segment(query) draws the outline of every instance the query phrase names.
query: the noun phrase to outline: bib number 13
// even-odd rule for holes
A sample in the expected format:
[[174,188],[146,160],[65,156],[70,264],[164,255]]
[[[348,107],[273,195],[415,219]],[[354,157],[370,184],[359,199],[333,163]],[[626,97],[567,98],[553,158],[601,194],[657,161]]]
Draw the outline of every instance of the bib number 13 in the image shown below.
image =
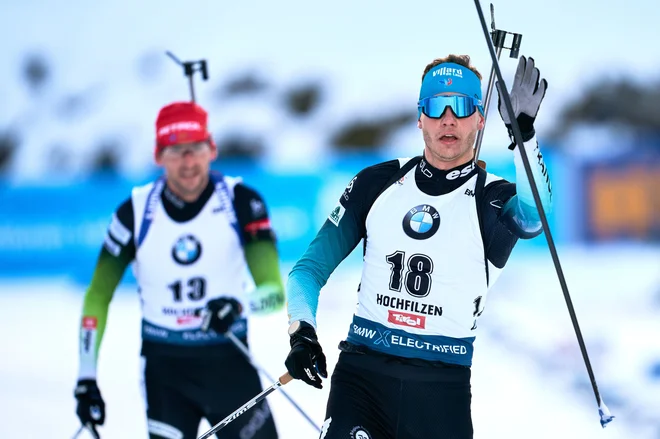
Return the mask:
[[175,302],[183,302],[184,296],[191,301],[198,301],[203,299],[206,294],[206,280],[201,277],[193,277],[184,282],[179,280],[167,286],[173,294],[173,298]]
[[[413,296],[418,298],[425,297],[430,293],[432,282],[433,262],[429,256],[422,254],[414,254],[408,258],[406,263],[405,251],[397,251],[385,257],[391,268],[389,290],[400,292],[404,284],[408,293]],[[405,274],[404,271],[404,261],[405,263]]]

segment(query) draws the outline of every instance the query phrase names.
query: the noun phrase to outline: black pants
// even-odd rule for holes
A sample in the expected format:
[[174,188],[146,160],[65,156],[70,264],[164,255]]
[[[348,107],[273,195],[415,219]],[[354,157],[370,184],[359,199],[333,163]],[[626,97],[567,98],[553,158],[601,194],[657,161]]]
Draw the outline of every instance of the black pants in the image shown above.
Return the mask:
[[[150,439],[196,439],[202,417],[206,419],[213,425],[226,417],[263,390],[257,372],[237,350],[236,355],[209,357],[170,357],[143,353],[144,364],[144,383],[146,395],[148,425]],[[277,439],[276,427],[267,402],[264,400],[229,424],[217,433],[217,439]]]
[[422,361],[410,363],[404,359],[376,354],[341,352],[332,376],[330,392],[323,431],[327,431],[323,439],[473,439],[471,412],[470,369],[466,367],[443,366]]

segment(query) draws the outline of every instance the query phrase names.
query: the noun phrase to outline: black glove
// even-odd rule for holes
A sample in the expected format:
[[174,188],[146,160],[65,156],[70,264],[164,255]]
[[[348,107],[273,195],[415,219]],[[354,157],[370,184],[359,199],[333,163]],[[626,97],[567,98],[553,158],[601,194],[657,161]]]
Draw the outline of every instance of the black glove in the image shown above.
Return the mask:
[[211,329],[218,333],[223,334],[227,332],[235,321],[239,318],[242,312],[242,305],[235,299],[227,297],[220,297],[209,301],[203,311],[203,318],[201,327],[202,331],[206,332]]
[[85,379],[79,380],[74,391],[74,395],[78,402],[77,406],[76,413],[82,425],[89,429],[95,438],[99,438],[99,434],[96,429],[96,425],[103,425],[105,420],[105,405],[95,379]]
[[327,378],[327,369],[326,358],[318,341],[316,333],[312,325],[306,322],[300,321],[295,321],[291,326],[289,330],[291,349],[286,359],[285,364],[290,375],[295,379],[300,379],[311,386],[322,389],[321,377]]
[[[544,78],[539,81],[540,75],[539,69],[535,67],[533,58],[527,59],[521,55],[519,62],[514,78],[512,87],[509,93],[513,110],[521,132],[524,143],[535,136],[534,122],[548,86],[547,82]],[[511,125],[511,121],[504,102],[501,98],[502,93],[499,82],[496,83],[499,98],[498,103],[498,108],[501,116],[508,130],[509,135],[513,142],[509,147],[512,151],[516,146]]]

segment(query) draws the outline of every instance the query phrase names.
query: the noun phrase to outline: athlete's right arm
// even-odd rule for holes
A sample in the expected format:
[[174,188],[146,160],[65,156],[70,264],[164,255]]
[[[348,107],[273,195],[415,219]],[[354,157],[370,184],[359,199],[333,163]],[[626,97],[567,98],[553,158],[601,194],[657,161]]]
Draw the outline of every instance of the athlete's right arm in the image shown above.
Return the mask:
[[122,278],[126,268],[135,257],[135,246],[133,237],[134,223],[132,202],[130,198],[119,206],[113,216],[105,237],[90,284],[86,292],[84,299],[80,331],[80,348],[79,379],[96,379],[96,368],[99,349],[106,325],[109,305],[115,290]]
[[366,168],[359,172],[349,183],[338,202],[302,257],[297,261],[288,276],[287,289],[287,309],[290,323],[297,320],[306,321],[316,328],[316,315],[320,291],[336,268],[353,250],[366,234],[366,217],[373,203],[388,180],[400,168],[398,159]]

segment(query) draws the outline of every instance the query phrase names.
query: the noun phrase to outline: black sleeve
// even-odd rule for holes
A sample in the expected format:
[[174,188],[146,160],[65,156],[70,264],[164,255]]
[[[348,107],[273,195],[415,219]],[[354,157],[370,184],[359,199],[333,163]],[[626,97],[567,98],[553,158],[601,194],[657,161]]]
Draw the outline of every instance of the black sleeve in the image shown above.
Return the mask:
[[245,184],[239,183],[234,188],[234,207],[244,243],[248,243],[258,241],[275,241],[276,239],[274,232],[271,227],[267,206],[262,196],[255,190]]
[[482,224],[484,228],[484,241],[487,259],[496,267],[500,269],[504,267],[518,239],[518,237],[511,232],[506,224],[500,220],[502,208],[510,198],[516,194],[516,185],[505,180],[499,180],[489,184],[484,188],[484,192],[481,209],[482,211]]
[[359,172],[348,184],[339,200],[340,204],[345,208],[345,215],[351,215],[353,219],[352,223],[357,225],[359,236],[364,237],[366,234],[366,218],[375,200],[381,192],[387,181],[400,169],[399,160],[392,160],[368,167]]
[[104,250],[111,255],[124,261],[131,261],[135,258],[136,250],[134,236],[134,220],[132,199],[129,197],[117,208],[109,225],[103,247]]

